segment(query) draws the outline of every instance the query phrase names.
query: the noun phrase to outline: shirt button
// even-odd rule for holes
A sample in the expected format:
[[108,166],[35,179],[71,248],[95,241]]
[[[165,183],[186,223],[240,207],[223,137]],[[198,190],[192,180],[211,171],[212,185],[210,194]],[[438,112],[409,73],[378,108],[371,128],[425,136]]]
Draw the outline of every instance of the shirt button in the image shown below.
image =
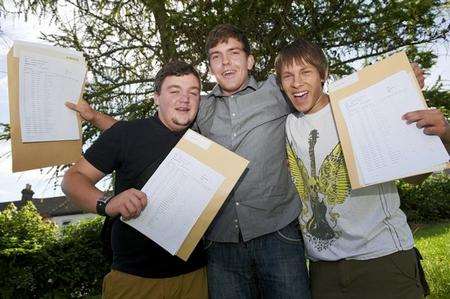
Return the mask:
[[232,113],[233,118],[236,114],[234,113]]
[[232,135],[235,137],[238,135],[235,133]]
[[239,221],[236,219],[234,219],[234,222],[237,223]]
[[234,228],[239,229],[239,226],[237,225],[234,226],[236,227]]
[[236,202],[236,206],[239,206],[239,202]]

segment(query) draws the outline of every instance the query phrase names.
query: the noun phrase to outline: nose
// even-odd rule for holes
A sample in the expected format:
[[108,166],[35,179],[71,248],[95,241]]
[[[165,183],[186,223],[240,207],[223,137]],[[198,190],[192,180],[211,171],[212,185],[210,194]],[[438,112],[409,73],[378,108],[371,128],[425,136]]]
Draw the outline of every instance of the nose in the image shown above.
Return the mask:
[[187,93],[182,93],[180,97],[180,102],[185,103],[189,103],[189,94]]
[[294,80],[292,81],[292,85],[296,88],[297,88],[303,85],[304,82],[301,75],[299,74],[298,74],[294,76]]
[[224,57],[223,55],[222,64],[226,65],[229,64],[230,60],[228,56],[228,54],[225,54]]

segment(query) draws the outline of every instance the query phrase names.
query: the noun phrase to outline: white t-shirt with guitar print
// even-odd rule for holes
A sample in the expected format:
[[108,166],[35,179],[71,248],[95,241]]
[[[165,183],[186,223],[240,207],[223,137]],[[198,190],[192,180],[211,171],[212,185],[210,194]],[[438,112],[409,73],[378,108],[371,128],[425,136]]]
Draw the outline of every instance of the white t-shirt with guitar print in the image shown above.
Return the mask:
[[405,214],[399,209],[400,201],[397,189],[393,182],[375,185],[356,190],[351,190],[343,155],[330,106],[329,104],[316,113],[305,115],[297,113],[288,116],[286,124],[288,158],[292,177],[303,204],[299,219],[308,257],[313,260],[321,260],[332,261],[343,259],[355,259],[362,260],[380,257],[399,251],[411,249],[413,245],[413,236],[407,223]]

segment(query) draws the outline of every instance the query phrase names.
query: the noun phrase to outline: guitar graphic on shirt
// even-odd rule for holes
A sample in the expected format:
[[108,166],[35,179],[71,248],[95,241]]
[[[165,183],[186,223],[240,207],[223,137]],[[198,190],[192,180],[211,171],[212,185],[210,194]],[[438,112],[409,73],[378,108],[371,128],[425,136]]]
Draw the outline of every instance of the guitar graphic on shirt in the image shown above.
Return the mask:
[[317,142],[318,136],[317,130],[311,130],[309,138],[309,151],[311,171],[310,186],[311,184],[311,191],[309,195],[309,198],[313,212],[313,215],[307,223],[306,227],[310,233],[320,239],[324,240],[328,240],[334,238],[335,234],[333,230],[330,226],[326,219],[327,208],[323,202],[319,200],[318,191],[318,184],[319,180],[316,174],[316,168],[314,148]]
[[[300,157],[294,152],[292,144],[287,143],[287,152],[291,176],[298,193],[303,203],[303,207],[299,217],[301,226],[304,236],[310,240],[317,250],[321,251],[327,249],[336,239],[340,237],[340,232],[336,228],[337,221],[340,215],[332,210],[335,206],[344,202],[350,191],[350,184],[340,143],[337,143],[329,154],[325,158],[322,163],[318,172],[316,170],[316,159],[314,149],[316,145],[319,135],[317,130],[311,130],[309,135],[308,144],[308,148],[311,170],[310,176]],[[319,193],[324,196],[320,201]]]

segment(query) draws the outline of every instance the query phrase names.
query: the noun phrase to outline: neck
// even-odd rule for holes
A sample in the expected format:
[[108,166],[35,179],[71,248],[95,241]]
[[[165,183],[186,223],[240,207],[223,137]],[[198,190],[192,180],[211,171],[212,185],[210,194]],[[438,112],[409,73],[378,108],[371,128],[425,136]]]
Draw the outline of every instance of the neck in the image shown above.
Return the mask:
[[230,96],[239,92],[246,88],[248,85],[249,79],[249,75],[247,78],[242,84],[239,88],[233,91],[229,91],[225,90],[219,85],[223,95],[226,96]]
[[319,97],[318,97],[314,103],[314,105],[307,111],[303,113],[305,114],[312,114],[319,111],[329,103],[329,96],[322,91],[322,92]]

